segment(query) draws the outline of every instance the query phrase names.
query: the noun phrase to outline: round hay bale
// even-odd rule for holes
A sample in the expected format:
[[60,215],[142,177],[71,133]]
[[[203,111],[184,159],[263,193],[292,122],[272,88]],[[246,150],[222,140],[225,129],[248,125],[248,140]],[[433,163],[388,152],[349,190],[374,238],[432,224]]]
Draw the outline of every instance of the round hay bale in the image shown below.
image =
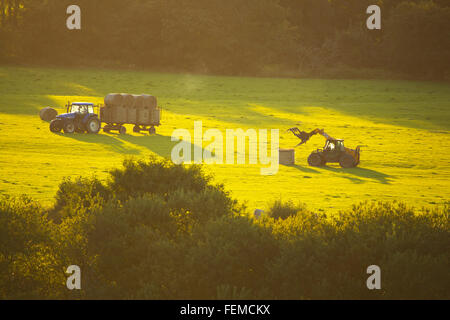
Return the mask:
[[144,97],[143,97],[140,95],[133,95],[134,101],[134,106],[137,108],[142,108],[144,105]]
[[50,121],[56,118],[56,117],[58,113],[56,110],[50,107],[46,107],[42,109],[41,108],[39,115],[40,113],[40,118],[44,121]]
[[135,100],[133,96],[134,95],[122,93],[121,95],[122,97],[122,105],[127,108],[134,106]]
[[157,101],[156,97],[152,96],[153,95],[142,94],[142,95],[144,102],[143,101],[144,106],[148,107],[149,108],[156,108],[157,106]]
[[114,93],[112,93],[105,96],[104,103],[105,101],[105,105],[113,106],[122,105],[123,101],[123,96],[120,94]]
[[294,165],[295,163],[295,150],[293,149],[279,149],[279,164],[284,165]]

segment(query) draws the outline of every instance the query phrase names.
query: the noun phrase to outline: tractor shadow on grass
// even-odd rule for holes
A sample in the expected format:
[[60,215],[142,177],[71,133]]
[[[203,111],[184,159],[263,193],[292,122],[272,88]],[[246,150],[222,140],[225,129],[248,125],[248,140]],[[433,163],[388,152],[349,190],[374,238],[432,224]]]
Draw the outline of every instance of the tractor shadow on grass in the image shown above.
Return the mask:
[[[71,134],[55,133],[55,134],[87,143],[103,144],[106,148],[118,153],[128,155],[140,155],[143,147],[144,148],[164,158],[170,158],[173,147],[179,143],[178,141],[171,141],[171,137],[157,134],[155,135],[143,135],[139,136],[131,135],[122,135],[113,133],[109,134],[76,134],[78,133]],[[194,144],[187,142],[186,148],[191,148],[191,158],[193,161],[195,152],[201,153],[203,156],[204,149]],[[140,149],[135,147],[142,147]]]
[[[144,135],[140,136],[130,135],[117,135],[117,139],[124,141],[130,144],[136,145],[147,149],[152,152],[153,152],[162,157],[171,159],[172,149],[181,141],[171,141],[171,137],[158,134],[154,135]],[[186,148],[191,148],[191,158],[193,161],[195,152],[199,153],[204,154],[204,149],[196,145],[186,141]]]
[[294,164],[295,165],[282,165],[289,168],[294,168],[305,173],[309,173],[320,174],[321,172],[317,170],[311,168],[298,165]]
[[392,178],[395,177],[373,170],[359,167],[347,169],[327,166],[315,168],[301,166],[296,164],[294,165],[284,165],[285,167],[294,168],[304,173],[317,174],[323,173],[319,170],[324,170],[332,172],[341,177],[347,179],[356,184],[362,184],[366,182],[365,178],[366,179],[371,179],[376,181],[382,184],[390,184]]
[[98,144],[105,145],[106,149],[110,149],[111,151],[123,154],[132,155],[138,155],[142,152],[138,149],[134,148],[131,146],[127,145],[122,141],[116,137],[111,135],[97,134],[76,134],[78,133],[70,134],[56,133],[54,134],[73,139],[81,142]]
[[361,178],[365,178],[374,180],[382,184],[390,184],[391,180],[389,180],[395,177],[373,170],[359,167],[346,169],[326,166],[320,168],[335,173],[336,173],[347,179],[348,179],[355,183],[365,183]]

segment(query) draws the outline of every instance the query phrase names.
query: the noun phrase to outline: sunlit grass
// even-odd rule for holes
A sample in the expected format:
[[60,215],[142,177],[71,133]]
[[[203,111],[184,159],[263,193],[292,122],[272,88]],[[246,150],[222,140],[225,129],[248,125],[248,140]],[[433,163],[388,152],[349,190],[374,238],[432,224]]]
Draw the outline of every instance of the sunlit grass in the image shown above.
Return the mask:
[[[291,148],[299,141],[285,130],[294,125],[309,131],[319,126],[335,137],[344,139],[348,148],[364,144],[360,168],[344,170],[335,165],[322,168],[307,167],[306,158],[312,150],[322,147],[324,142],[320,136],[313,137],[307,144],[296,149],[296,166],[282,166],[276,176],[260,176],[260,166],[246,166],[215,165],[205,167],[237,198],[248,203],[251,208],[265,208],[269,200],[280,199],[306,202],[308,207],[330,211],[345,207],[362,200],[400,200],[419,206],[449,201],[450,173],[450,85],[442,83],[387,81],[322,80],[216,77],[121,71],[22,68],[4,67],[0,69],[0,193],[16,195],[24,193],[50,204],[61,178],[66,176],[93,175],[105,179],[107,170],[119,165],[125,157],[145,157],[151,154],[169,156],[174,143],[170,141],[171,132],[178,127],[193,130],[194,120],[202,120],[204,129],[217,128],[221,130],[241,128],[280,128],[280,148]],[[103,96],[110,92],[151,93],[158,97],[160,105],[163,109],[163,125],[157,129],[158,136],[131,133],[133,126],[128,126],[128,135],[102,134],[96,136],[51,134],[47,123],[39,120],[38,109],[50,105],[62,112],[67,101],[102,102]]]

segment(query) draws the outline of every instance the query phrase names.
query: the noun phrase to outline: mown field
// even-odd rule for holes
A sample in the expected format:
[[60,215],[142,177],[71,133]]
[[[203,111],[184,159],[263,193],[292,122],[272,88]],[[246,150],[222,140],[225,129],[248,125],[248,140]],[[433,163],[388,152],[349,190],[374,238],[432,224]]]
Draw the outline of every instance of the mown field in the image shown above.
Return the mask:
[[[345,139],[346,146],[364,145],[360,167],[345,170],[336,165],[319,168],[308,167],[306,159],[311,151],[324,145],[324,138],[315,136],[306,144],[296,149],[296,166],[281,166],[277,175],[261,177],[259,165],[214,165],[205,167],[207,171],[213,173],[217,182],[223,182],[232,195],[242,201],[247,201],[250,208],[266,208],[269,201],[279,199],[304,202],[310,208],[332,212],[363,200],[396,200],[419,206],[444,203],[450,199],[450,84],[444,83],[393,81],[282,79],[221,77],[124,71],[88,70],[0,67],[0,193],[13,195],[26,194],[49,205],[62,178],[72,176],[97,176],[104,179],[108,170],[117,166],[127,157],[146,157],[151,154],[168,157],[174,144],[170,138],[174,128],[192,129],[195,120],[202,120],[204,129],[217,128],[221,130],[241,128],[255,128],[280,129],[280,148],[292,148],[299,140],[285,130],[295,125],[307,131],[320,127],[333,136]],[[61,113],[68,100],[101,103],[105,95],[110,92],[147,93],[157,96],[163,111],[163,124],[154,136],[132,133],[132,126],[127,126],[129,134],[69,135],[51,133],[46,122],[40,120],[38,113],[42,107],[53,106]]]

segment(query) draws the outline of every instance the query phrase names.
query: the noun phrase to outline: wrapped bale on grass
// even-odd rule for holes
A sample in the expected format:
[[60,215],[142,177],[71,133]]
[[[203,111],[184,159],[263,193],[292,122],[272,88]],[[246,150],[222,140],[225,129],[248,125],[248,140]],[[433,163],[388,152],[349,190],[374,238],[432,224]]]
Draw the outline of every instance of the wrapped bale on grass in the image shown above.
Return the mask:
[[39,113],[40,117],[43,121],[50,121],[55,119],[58,113],[56,110],[50,107],[46,107],[42,109],[41,109]]
[[284,165],[294,165],[295,163],[295,150],[293,149],[279,149],[279,164]]

